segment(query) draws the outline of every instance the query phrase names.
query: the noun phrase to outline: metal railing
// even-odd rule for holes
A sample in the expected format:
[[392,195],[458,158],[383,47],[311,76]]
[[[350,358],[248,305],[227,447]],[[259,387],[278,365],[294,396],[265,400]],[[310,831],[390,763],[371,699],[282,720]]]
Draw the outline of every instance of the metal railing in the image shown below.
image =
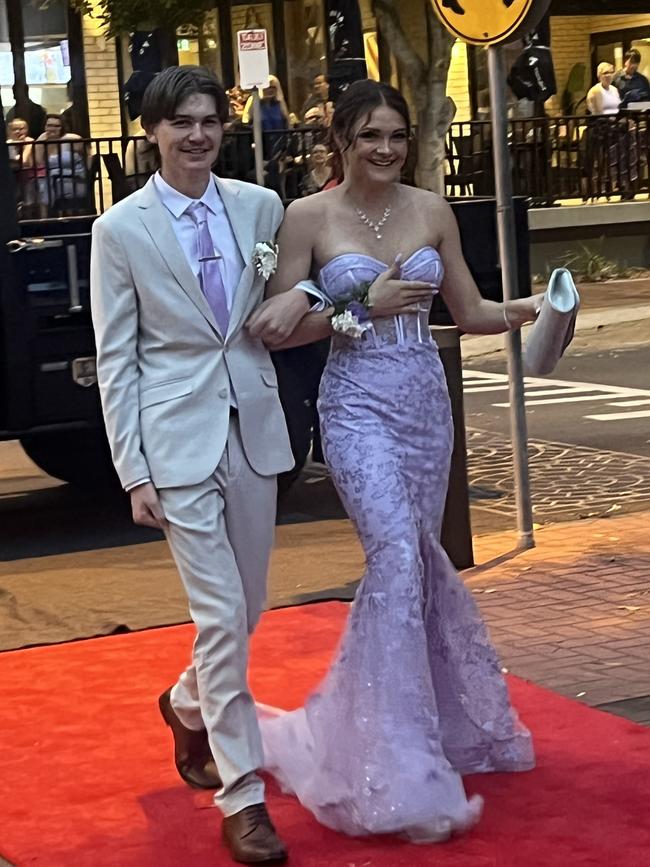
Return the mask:
[[[571,116],[510,120],[509,146],[515,195],[529,198],[533,206],[549,206],[565,200],[593,201],[617,195],[627,199],[640,195],[650,196],[649,162],[650,138],[650,112],[626,112],[616,116]],[[19,220],[97,214],[142,186],[158,167],[158,151],[142,137],[51,140],[29,144],[11,142],[9,146],[15,182]],[[452,123],[447,135],[446,193],[450,196],[494,196],[491,133],[489,120]],[[265,132],[264,136],[265,183],[287,202],[313,191],[309,181],[311,147],[326,140],[326,131],[311,127]],[[247,127],[226,131],[215,171],[223,177],[255,181],[255,167],[252,131]]]
[[[509,125],[509,147],[515,195],[530,198],[532,206],[549,206],[565,200],[593,201],[614,196],[630,199],[637,195],[650,195],[648,168],[650,113],[627,111],[615,116],[567,116],[510,120]],[[453,122],[448,132],[446,145],[447,157],[446,189],[449,195],[494,195],[491,131],[490,121]]]
[[[20,220],[101,214],[108,207],[144,185],[159,166],[158,150],[143,137],[62,139],[30,143],[10,142],[9,150],[16,194],[16,204]],[[285,202],[309,193],[310,152],[314,145],[326,141],[326,131],[307,126],[292,129],[266,132],[263,139],[265,185],[276,190]],[[222,177],[255,181],[255,166],[252,130],[245,128],[226,131],[215,170]]]

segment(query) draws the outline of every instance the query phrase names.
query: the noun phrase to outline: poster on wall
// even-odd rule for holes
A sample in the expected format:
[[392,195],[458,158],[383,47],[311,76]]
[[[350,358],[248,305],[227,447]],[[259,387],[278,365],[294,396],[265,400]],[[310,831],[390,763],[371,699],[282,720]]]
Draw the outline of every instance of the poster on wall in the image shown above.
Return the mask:
[[[67,41],[65,41],[65,52],[63,43],[44,48],[28,50],[25,53],[25,65],[26,81],[28,85],[65,84],[70,80],[71,74],[67,52]],[[0,86],[11,87],[14,82],[13,57],[11,51],[0,51]]]

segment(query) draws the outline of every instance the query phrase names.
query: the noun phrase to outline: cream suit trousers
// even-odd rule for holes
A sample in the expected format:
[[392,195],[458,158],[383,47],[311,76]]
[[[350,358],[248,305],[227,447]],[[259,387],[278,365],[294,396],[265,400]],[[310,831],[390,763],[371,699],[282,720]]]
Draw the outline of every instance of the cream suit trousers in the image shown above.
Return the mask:
[[226,449],[216,470],[205,482],[187,487],[161,488],[158,492],[168,524],[167,538],[188,597],[190,612],[197,629],[192,661],[173,688],[170,702],[182,723],[195,731],[205,727],[224,787],[215,794],[215,803],[226,816],[264,800],[264,786],[256,771],[264,762],[254,703],[247,685],[248,637],[256,626],[265,602],[268,561],[273,542],[276,506],[276,476],[259,476],[248,464],[242,446],[237,418],[231,418]]

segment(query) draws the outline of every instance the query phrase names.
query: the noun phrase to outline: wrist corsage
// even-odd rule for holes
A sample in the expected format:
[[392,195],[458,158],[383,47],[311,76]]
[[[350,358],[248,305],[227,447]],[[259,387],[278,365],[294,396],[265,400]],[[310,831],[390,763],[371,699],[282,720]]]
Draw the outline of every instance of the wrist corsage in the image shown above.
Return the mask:
[[331,325],[334,331],[356,339],[360,338],[364,333],[372,327],[369,312],[370,307],[369,294],[370,283],[366,282],[361,284],[346,296],[339,298],[333,305],[333,311],[330,318]]
[[279,250],[278,245],[270,241],[256,243],[253,252],[252,263],[255,267],[258,273],[266,280],[276,271],[278,254]]

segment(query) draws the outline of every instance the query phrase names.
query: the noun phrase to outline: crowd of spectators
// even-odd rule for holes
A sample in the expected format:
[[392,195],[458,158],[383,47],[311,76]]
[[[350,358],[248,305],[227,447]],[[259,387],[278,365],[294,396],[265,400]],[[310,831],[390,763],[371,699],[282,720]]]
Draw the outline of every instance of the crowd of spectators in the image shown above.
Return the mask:
[[[60,114],[47,113],[44,108],[31,100],[26,91],[21,101],[25,117],[18,116],[15,105],[7,114],[6,121],[10,159],[16,182],[19,216],[24,219],[94,211],[92,167],[100,158],[92,153],[92,144],[82,138],[73,102]],[[272,74],[261,94],[260,110],[263,139],[264,182],[286,200],[308,195],[321,189],[333,180],[327,138],[333,110],[327,77],[319,72],[313,77],[309,94],[297,113],[289,109],[280,80]],[[253,95],[236,86],[228,90],[230,115],[225,127],[226,134],[217,171],[225,176],[256,180],[253,138]],[[157,148],[139,135],[124,141],[122,153],[115,155],[111,170],[118,174],[120,196],[142,187],[159,166]]]
[[[19,116],[15,106],[6,114],[7,141],[17,189],[19,213],[22,218],[53,216],[93,211],[93,159],[96,166],[100,156],[91,154],[92,146],[82,138],[79,117],[73,102],[60,114],[47,113],[44,108],[31,100],[27,89],[20,97],[23,116]],[[328,133],[333,111],[327,76],[319,71],[311,80],[309,94],[300,107],[288,106],[280,80],[272,74],[260,95],[260,116],[263,135],[263,167],[265,184],[276,191],[284,201],[312,194],[336,183],[329,150]],[[613,192],[632,198],[638,171],[635,143],[628,138],[631,120],[627,109],[650,100],[650,82],[639,70],[642,55],[634,48],[625,53],[623,68],[617,71],[612,63],[602,61],[597,67],[597,80],[586,96],[586,107],[592,119],[583,142],[588,197]],[[230,112],[217,172],[223,175],[253,181],[257,180],[253,136],[253,95],[234,85],[228,92]],[[157,148],[141,136],[124,139],[121,153],[114,155],[113,170],[119,174],[121,196],[141,187],[159,166]]]
[[[328,130],[333,112],[333,105],[329,98],[329,84],[326,75],[319,73],[312,78],[310,93],[298,113],[292,112],[287,103],[281,83],[276,76],[271,75],[268,86],[262,90],[260,104],[261,124],[264,137],[264,162],[265,184],[274,189],[285,200],[311,194],[323,188],[331,179],[330,157],[327,145]],[[227,132],[246,134],[241,142],[231,139],[230,148],[224,148],[223,155],[225,174],[231,166],[233,172],[250,180],[255,178],[250,132],[253,121],[253,97],[237,86],[229,90],[230,117],[226,127]]]

